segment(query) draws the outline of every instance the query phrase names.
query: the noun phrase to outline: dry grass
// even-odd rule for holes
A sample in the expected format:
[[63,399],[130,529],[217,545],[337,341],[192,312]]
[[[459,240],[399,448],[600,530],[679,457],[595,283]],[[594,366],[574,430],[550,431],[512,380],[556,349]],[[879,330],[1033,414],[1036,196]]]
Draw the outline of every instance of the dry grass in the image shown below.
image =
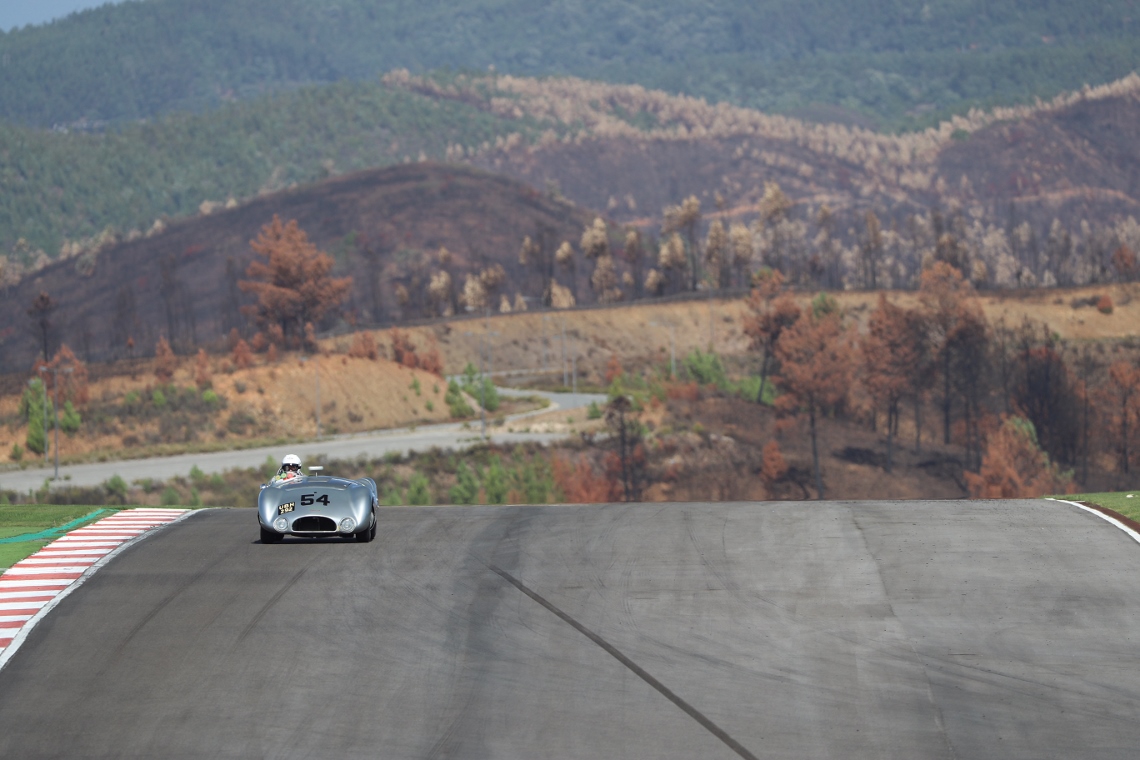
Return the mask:
[[[744,298],[669,302],[644,302],[601,309],[538,313],[529,312],[494,315],[488,320],[466,320],[407,329],[421,345],[434,343],[440,347],[446,373],[458,373],[469,362],[479,366],[479,340],[487,330],[495,334],[488,336],[494,370],[540,369],[547,367],[546,379],[548,385],[562,385],[562,329],[565,324],[567,363],[577,354],[580,383],[602,384],[606,363],[613,354],[629,366],[669,362],[672,327],[678,361],[693,349],[710,349],[710,312],[712,347],[717,353],[729,356],[746,354],[749,343],[741,328],[747,309]],[[1008,326],[1016,327],[1026,318],[1047,324],[1066,341],[1120,340],[1138,336],[1140,321],[1140,286],[1115,284],[1093,287],[1015,291],[982,291],[978,297],[991,324],[1003,318]],[[833,294],[860,329],[879,298],[879,292],[848,291]],[[1073,308],[1073,300],[1086,300],[1096,294],[1108,294],[1116,305],[1112,314],[1104,314],[1089,306]],[[918,305],[916,292],[888,292],[887,297],[908,308]],[[815,293],[799,293],[796,300],[806,306]],[[328,343],[330,350],[348,342],[343,336]],[[376,332],[377,342],[387,345],[386,332]]]

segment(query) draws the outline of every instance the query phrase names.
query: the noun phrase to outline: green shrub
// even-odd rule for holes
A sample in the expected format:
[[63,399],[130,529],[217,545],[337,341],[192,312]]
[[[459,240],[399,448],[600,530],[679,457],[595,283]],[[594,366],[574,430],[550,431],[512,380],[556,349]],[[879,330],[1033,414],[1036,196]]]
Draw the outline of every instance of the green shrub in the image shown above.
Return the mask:
[[484,489],[488,504],[504,504],[509,488],[507,474],[501,462],[501,458],[496,456],[492,460],[484,480]]
[[[45,422],[44,387],[40,378],[32,379],[21,398],[20,413],[23,419],[27,421],[28,427],[25,442],[26,449],[34,454],[44,454],[47,449],[47,442],[45,432]],[[47,409],[48,414],[52,411],[51,402],[49,398]]]
[[529,504],[543,504],[547,503],[554,489],[553,477],[544,459],[537,460],[533,459],[516,470],[514,478],[517,487],[524,495]]
[[461,461],[456,471],[457,483],[449,492],[450,499],[453,504],[477,504],[479,493],[479,471],[468,468],[465,462]]
[[817,318],[829,315],[838,312],[840,307],[837,300],[827,293],[821,291],[811,302],[812,315]]
[[9,455],[11,460],[17,462],[21,462],[25,451],[23,447],[18,443],[14,443]]
[[181,498],[177,490],[172,486],[167,486],[163,491],[161,497],[161,502],[163,506],[174,506],[180,504]]
[[433,401],[429,400],[425,403],[425,407],[428,412],[433,412],[434,410],[434,406]]
[[469,362],[464,369],[462,388],[472,399],[481,404],[486,411],[493,412],[499,408],[500,402],[496,387],[489,377],[480,378],[478,370]]
[[256,421],[251,415],[243,411],[236,411],[229,416],[226,425],[226,429],[231,433],[239,435],[244,435],[250,425],[253,425]]
[[69,399],[65,403],[64,412],[60,422],[61,429],[68,435],[74,435],[80,428],[82,421],[81,417]]
[[454,379],[449,381],[447,393],[445,395],[445,402],[448,406],[450,415],[454,418],[461,418],[473,416],[473,410],[462,395],[461,389],[458,383]]
[[602,417],[603,413],[596,401],[592,401],[587,408],[587,418],[591,420],[595,420]]
[[124,503],[128,488],[127,484],[123,478],[116,474],[104,482],[103,486],[109,495],[115,498],[118,503]]
[[421,386],[417,376],[413,376],[412,382],[408,387],[413,390],[417,396],[421,396]]
[[683,365],[689,377],[702,385],[716,385],[719,389],[727,386],[727,378],[722,364],[718,356],[713,352],[702,353],[699,349],[695,349],[684,358]]
[[433,503],[428,479],[422,474],[417,472],[410,478],[406,501],[408,505],[427,505]]
[[211,389],[207,389],[202,394],[202,401],[208,406],[214,407],[218,405],[220,400],[216,392]]
[[155,407],[162,408],[166,406],[167,402],[167,397],[161,388],[156,388],[152,394],[152,402]]

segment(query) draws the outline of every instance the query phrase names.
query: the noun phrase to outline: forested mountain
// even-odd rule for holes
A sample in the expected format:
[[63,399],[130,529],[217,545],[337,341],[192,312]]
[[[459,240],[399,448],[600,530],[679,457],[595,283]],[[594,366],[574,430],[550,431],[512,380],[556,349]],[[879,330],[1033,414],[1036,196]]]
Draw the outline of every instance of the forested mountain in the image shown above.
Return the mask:
[[[527,182],[532,188],[604,213],[613,221],[652,231],[660,226],[662,210],[695,194],[709,211],[748,224],[764,216],[770,184],[779,186],[804,222],[826,205],[837,242],[859,250],[867,211],[889,226],[909,227],[908,218],[941,209],[968,221],[979,241],[994,226],[1007,233],[1027,222],[1039,240],[1054,235],[1053,220],[1082,241],[1117,239],[1116,225],[1140,214],[1140,153],[1133,126],[1140,118],[1140,77],[1135,76],[1033,106],[972,113],[920,132],[892,136],[840,125],[823,125],[651,90],[568,78],[531,79],[501,75],[435,75],[427,78],[394,71],[381,82],[315,86],[225,106],[206,114],[180,114],[99,134],[47,132],[26,127],[0,126],[0,285],[61,255],[81,261],[120,239],[134,240],[174,218],[206,213],[275,190],[365,168],[424,160],[468,163]],[[1036,277],[1061,276],[1055,265],[1034,264]],[[1072,274],[1075,283],[1093,276]]]
[[207,114],[180,114],[99,134],[53,132],[0,124],[0,254],[23,264],[70,249],[95,246],[97,238],[145,231],[160,217],[196,215],[204,202],[218,204],[356,169],[383,166],[424,155],[442,159],[449,144],[478,145],[510,132],[535,132],[527,120],[507,119],[456,100],[437,99],[381,84],[347,83],[309,88],[224,106]]
[[31,125],[92,125],[149,118],[176,110],[199,110],[228,101],[312,83],[371,78],[397,67],[419,72],[443,68],[498,71],[526,75],[566,75],[643,85],[772,111],[801,113],[824,119],[860,119],[877,126],[913,126],[970,106],[1021,101],[1122,77],[1140,65],[1140,3],[1134,0],[1075,3],[1058,0],[881,0],[859,3],[831,0],[712,0],[700,4],[678,0],[610,0],[604,4],[552,0],[143,0],[90,10],[48,25],[0,34],[0,118]]

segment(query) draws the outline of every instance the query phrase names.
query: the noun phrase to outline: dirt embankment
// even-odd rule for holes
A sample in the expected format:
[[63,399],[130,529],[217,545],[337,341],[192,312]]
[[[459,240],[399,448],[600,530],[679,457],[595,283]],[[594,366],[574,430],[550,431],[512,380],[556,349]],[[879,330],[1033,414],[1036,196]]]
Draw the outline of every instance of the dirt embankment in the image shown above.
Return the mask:
[[[60,435],[60,455],[65,458],[102,453],[107,459],[158,452],[155,447],[170,446],[227,448],[253,439],[310,438],[317,434],[318,394],[321,430],[324,434],[355,432],[450,420],[444,379],[382,359],[374,360],[332,354],[301,359],[298,355],[285,355],[274,363],[259,355],[259,366],[230,371],[228,357],[213,357],[209,389],[220,399],[215,404],[203,400],[203,391],[196,386],[194,361],[184,360],[169,384],[158,383],[151,368],[131,374],[111,375],[90,384],[90,404],[80,410],[84,420],[77,435]],[[15,444],[24,445],[28,429],[18,415],[20,396],[11,394],[0,399],[0,446],[2,453],[9,456]]]

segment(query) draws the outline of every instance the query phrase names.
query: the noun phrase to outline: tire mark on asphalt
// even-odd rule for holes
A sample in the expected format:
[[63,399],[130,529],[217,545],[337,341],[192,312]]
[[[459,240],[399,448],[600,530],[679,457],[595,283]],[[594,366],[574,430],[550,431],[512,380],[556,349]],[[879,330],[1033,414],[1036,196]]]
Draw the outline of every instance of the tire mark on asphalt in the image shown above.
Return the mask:
[[247,626],[242,631],[237,640],[238,645],[249,635],[263,617],[284,595],[288,591],[297,583],[304,574],[308,568],[307,566],[300,569],[282,588],[278,590],[262,608],[258,612]]
[[139,621],[124,638],[111,656],[107,658],[107,665],[117,664],[121,659],[124,651],[138,633],[176,599],[188,590],[195,587],[200,580],[220,563],[235,553],[236,549],[231,549],[217,557],[214,561],[202,568],[192,576],[177,589],[168,595]]
[[669,700],[745,760],[758,760],[758,758],[707,717],[659,681],[599,635],[587,628],[507,572],[494,565],[488,565],[488,568],[589,639]]

